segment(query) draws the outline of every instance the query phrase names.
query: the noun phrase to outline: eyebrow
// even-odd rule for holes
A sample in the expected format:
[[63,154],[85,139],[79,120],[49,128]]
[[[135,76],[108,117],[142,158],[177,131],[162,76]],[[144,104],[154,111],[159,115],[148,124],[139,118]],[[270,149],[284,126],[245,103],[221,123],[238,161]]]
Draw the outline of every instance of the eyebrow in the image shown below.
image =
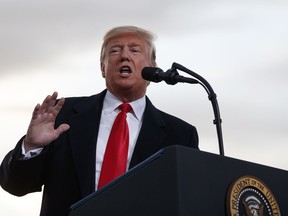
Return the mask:
[[[110,48],[119,47],[123,47],[124,46],[121,42],[117,42],[115,43],[110,45]],[[128,46],[131,47],[141,47],[141,45],[137,43],[133,42],[132,43],[128,43]]]

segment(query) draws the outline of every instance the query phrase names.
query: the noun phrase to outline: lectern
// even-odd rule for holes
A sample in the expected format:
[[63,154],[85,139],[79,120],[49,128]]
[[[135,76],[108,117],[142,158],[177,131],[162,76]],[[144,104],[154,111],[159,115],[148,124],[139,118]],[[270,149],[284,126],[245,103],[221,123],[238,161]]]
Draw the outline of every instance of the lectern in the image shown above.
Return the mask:
[[106,186],[71,206],[70,216],[113,216],[117,215],[134,216],[211,216],[238,215],[254,215],[251,213],[256,213],[260,216],[265,215],[280,215],[284,216],[288,215],[288,172],[284,170],[236,159],[196,150],[181,146],[172,146],[161,150],[146,160]]

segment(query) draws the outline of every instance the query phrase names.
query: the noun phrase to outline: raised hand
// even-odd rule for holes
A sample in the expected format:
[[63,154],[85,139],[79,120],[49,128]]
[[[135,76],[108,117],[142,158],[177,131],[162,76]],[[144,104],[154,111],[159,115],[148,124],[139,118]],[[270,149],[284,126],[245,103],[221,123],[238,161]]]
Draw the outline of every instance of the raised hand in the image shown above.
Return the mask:
[[24,145],[26,152],[30,150],[43,147],[48,145],[54,140],[58,138],[60,134],[68,130],[71,127],[67,124],[61,124],[58,128],[54,128],[55,124],[55,120],[61,109],[66,99],[62,98],[55,104],[59,93],[55,92],[51,95],[48,95],[40,106],[38,103],[34,109],[30,123],[27,132],[24,142]]

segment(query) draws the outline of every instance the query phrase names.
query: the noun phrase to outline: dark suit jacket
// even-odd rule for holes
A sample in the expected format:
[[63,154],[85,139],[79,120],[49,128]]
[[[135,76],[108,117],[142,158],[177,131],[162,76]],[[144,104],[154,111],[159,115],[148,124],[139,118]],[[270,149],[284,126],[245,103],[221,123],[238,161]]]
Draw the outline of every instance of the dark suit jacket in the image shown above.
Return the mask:
[[[0,183],[3,188],[14,195],[21,196],[31,192],[40,191],[44,185],[43,197],[41,211],[41,215],[46,216],[68,215],[69,207],[74,203],[95,191],[95,152],[99,126],[99,122],[104,98],[106,90],[99,94],[88,97],[81,97],[67,98],[63,107],[56,120],[56,127],[64,122],[70,124],[70,129],[53,142],[47,147],[44,148],[41,154],[28,160],[21,160],[21,148],[22,138],[14,149],[6,155],[2,163],[0,173]],[[130,168],[141,162],[159,150],[167,146],[174,145],[183,145],[198,148],[198,136],[195,127],[177,118],[167,114],[155,108],[146,96],[146,107],[144,113],[143,122],[131,160]]]

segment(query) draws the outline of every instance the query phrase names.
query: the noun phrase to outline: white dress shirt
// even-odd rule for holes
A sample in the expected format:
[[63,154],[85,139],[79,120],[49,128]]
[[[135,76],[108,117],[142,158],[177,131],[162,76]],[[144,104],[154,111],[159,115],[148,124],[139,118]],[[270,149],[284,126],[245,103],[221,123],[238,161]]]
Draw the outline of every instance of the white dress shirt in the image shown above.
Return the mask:
[[[118,107],[122,102],[121,100],[113,95],[109,91],[108,90],[104,99],[100,122],[99,131],[97,140],[96,153],[96,159],[95,182],[95,188],[97,188],[101,170],[103,159],[109,136],[112,126],[117,115],[120,111]],[[127,163],[127,169],[128,169],[132,155],[137,139],[139,132],[141,128],[143,119],[143,115],[146,103],[145,96],[130,103],[133,110],[127,114],[127,121],[129,129],[129,143]]]

